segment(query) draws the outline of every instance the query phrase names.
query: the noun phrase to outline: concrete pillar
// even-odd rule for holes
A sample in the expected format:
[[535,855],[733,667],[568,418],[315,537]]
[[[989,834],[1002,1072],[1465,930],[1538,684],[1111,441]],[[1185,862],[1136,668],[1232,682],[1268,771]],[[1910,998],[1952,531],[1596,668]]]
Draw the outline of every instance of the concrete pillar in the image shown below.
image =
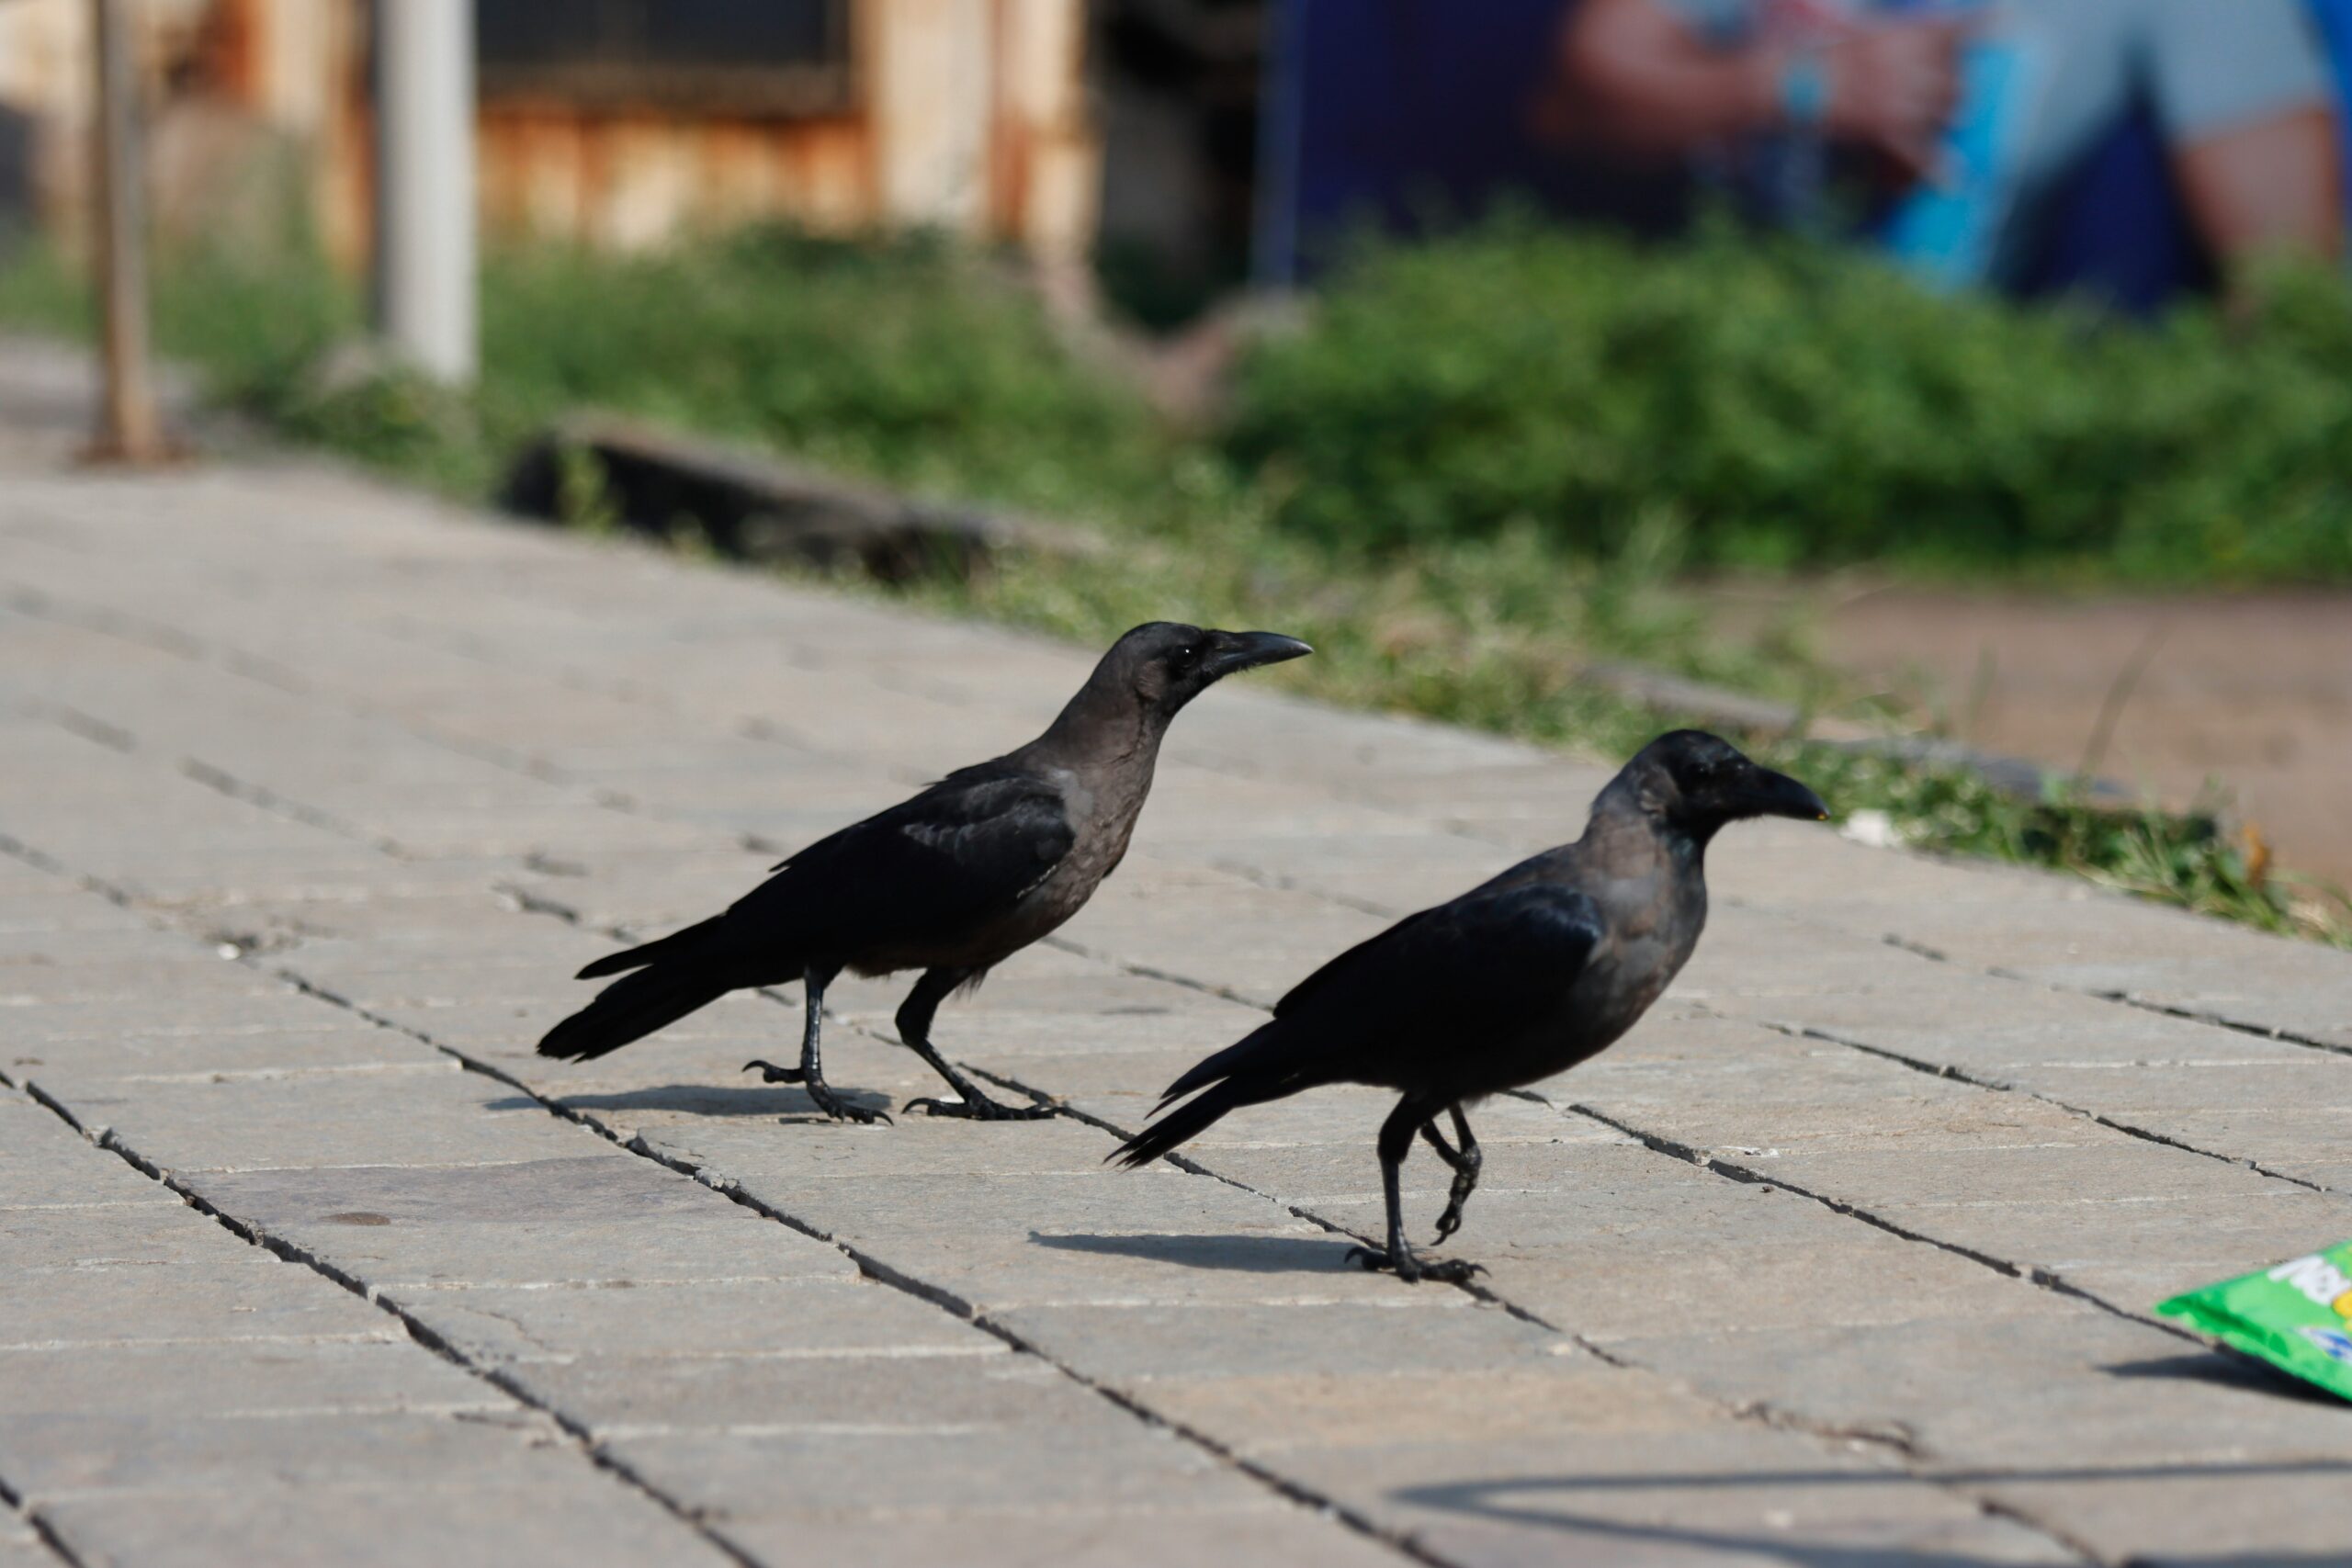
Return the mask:
[[470,382],[478,367],[478,338],[473,6],[470,0],[376,0],[377,220],[375,226],[375,292],[378,326],[396,352],[434,378],[452,383]]

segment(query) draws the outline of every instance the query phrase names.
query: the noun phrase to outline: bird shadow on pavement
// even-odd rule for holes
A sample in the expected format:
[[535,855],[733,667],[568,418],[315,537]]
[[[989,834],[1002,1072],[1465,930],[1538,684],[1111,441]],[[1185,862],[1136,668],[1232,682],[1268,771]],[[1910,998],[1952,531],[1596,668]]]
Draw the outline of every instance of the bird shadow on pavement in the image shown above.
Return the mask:
[[[708,1116],[780,1116],[828,1120],[802,1089],[791,1086],[671,1084],[621,1091],[553,1095],[556,1103],[574,1111],[672,1111]],[[861,1109],[888,1111],[893,1103],[888,1096],[875,1092],[835,1087],[834,1093],[843,1103]],[[537,1102],[518,1096],[513,1100],[492,1102],[492,1109],[527,1108]]]
[[1346,1253],[1352,1245],[1347,1238],[1249,1235],[1093,1234],[1047,1234],[1033,1232],[1030,1238],[1035,1244],[1061,1250],[1123,1256],[1191,1268],[1256,1273],[1329,1272],[1347,1268]]

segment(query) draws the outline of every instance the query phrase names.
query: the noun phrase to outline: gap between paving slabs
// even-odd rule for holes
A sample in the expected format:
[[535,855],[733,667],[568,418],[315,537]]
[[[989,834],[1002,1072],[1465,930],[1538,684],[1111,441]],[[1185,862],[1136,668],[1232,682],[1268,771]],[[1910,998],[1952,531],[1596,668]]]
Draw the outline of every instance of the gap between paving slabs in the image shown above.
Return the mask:
[[[1767,1417],[1767,1425],[1780,1425],[1798,1432],[1804,1432],[1804,1426],[1791,1417]],[[220,773],[215,769],[209,772],[209,777],[205,773],[190,773],[190,777],[200,783],[205,783],[211,787],[218,787],[217,781],[220,778],[226,778],[226,773]],[[1809,1437],[1829,1437],[1834,1441],[1843,1441],[1852,1434],[1809,1434]],[[1975,1505],[1985,1507],[1988,1512],[2002,1512],[2002,1508],[1997,1510],[1996,1506],[1982,1500],[1975,1500]],[[1758,1411],[1733,1411],[1737,1416],[1747,1416],[1747,1417],[1760,1417],[1765,1414]],[[875,1262],[875,1272],[881,1272],[887,1277],[890,1277],[885,1270],[888,1265],[879,1265],[879,1262]],[[311,825],[314,828],[318,828],[318,820],[315,820],[315,816],[311,816]],[[1532,1314],[1521,1314],[1528,1321],[1536,1321]],[[776,1215],[776,1218],[788,1218],[788,1215]],[[1323,1223],[1329,1227],[1337,1229],[1327,1223]],[[240,795],[240,799],[244,799],[244,795]],[[650,1152],[650,1148],[643,1151]],[[506,1082],[514,1079],[505,1079]],[[293,970],[288,974],[294,974]]]
[[[416,1341],[559,1425],[588,1459],[661,1506],[735,1562],[750,1564],[759,1560],[702,1517],[702,1510],[688,1498],[665,1491],[597,1431],[530,1386],[529,1378],[476,1359],[431,1324],[434,1314],[365,1279],[322,1253],[217,1206],[196,1184],[159,1166],[109,1128],[86,1126],[65,1101],[34,1085],[17,1086],[2,1074],[0,1083],[21,1088],[49,1112],[248,1243],[332,1280],[395,1318]],[[1383,1529],[1356,1511],[1227,1450],[1214,1439],[1159,1416],[1128,1395],[1087,1378],[956,1299],[676,1158],[665,1157],[638,1139],[622,1146],[666,1168],[697,1179],[698,1187],[839,1251],[881,1288],[893,1290],[967,1321],[1016,1355],[1029,1358],[1144,1425],[1184,1440],[1279,1497],[1366,1540],[1442,1568],[1444,1561]],[[556,1119],[593,1131],[613,1145],[622,1142],[600,1123],[537,1095],[519,1080],[411,1028],[356,1009],[283,969],[274,970],[247,957],[246,966],[274,975],[296,995],[366,1018],[372,1026],[422,1043],[462,1066],[515,1089]],[[138,906],[126,893],[74,873],[37,850],[0,836],[0,850],[40,870],[68,879],[128,909]]]
[[2344,1190],[2269,1167],[2256,1157],[2237,1156],[2202,1147],[2182,1139],[2011,1081],[1919,1057],[1872,1043],[1830,1029],[1782,1024],[1770,1026],[1793,1037],[1823,1042],[1879,1057],[1931,1077],[2003,1093],[2018,1093],[2130,1137],[2252,1171],[2269,1179],[2281,1181],[2315,1192],[2339,1192]]
[[[2124,987],[2102,985],[2075,985],[1999,963],[1973,964],[1951,952],[1908,938],[1898,932],[1887,932],[1882,939],[1886,945],[1928,961],[1964,971],[2010,980],[2063,994],[2075,995],[2252,1037],[2337,1055],[2352,1056],[2352,1043],[2330,1039],[2286,1025],[2267,1025],[2234,1017],[2214,1006],[2165,1000]],[[2241,934],[2222,928],[2227,935]]]
[[[2131,1137],[2240,1168],[2310,1191],[2352,1196],[2352,1137],[2337,1130],[2331,1144],[2312,1149],[2274,1117],[2261,1145],[2186,1130],[2209,1105],[2192,1096],[2177,1107],[2145,1103],[2108,1108],[2048,1086],[2051,1079],[2083,1078],[2165,1066],[2292,1075],[2301,1083],[2330,1079],[2352,1087],[2352,1069],[2344,1048],[2282,1031],[2254,1029],[2183,1009],[2149,1005],[2116,992],[2087,992],[2002,966],[1976,967],[1890,934],[1882,943],[1889,952],[1943,974],[1992,981],[2013,998],[2035,996],[2049,1023],[2109,1010],[2108,1028],[2120,1026],[2140,1047],[2127,1054],[2104,1043],[2087,1058],[2079,1052],[2050,1059],[2044,1047],[2005,1055],[1985,1027],[1942,1030],[1944,1035],[1970,1035],[1980,1060],[1960,1060],[1949,1039],[1940,1053],[1928,1047],[1939,1032],[1898,1017],[1869,997],[1796,997],[1746,1000],[1733,1007],[1702,998],[1693,1005],[1710,1016],[1757,1022],[1786,1033],[1851,1050],[1936,1077],[2028,1098]],[[1909,1010],[1931,1013],[1939,1001],[1964,1018],[1966,999],[1954,995],[1922,998]],[[2312,1104],[2306,1093],[2278,1096],[2272,1109],[2283,1114]],[[2291,1151],[2284,1159],[2263,1149],[2281,1142]],[[2091,1021],[2087,1032],[2105,1039],[2105,1029]],[[1811,925],[1801,917],[1779,916],[1795,925]],[[2299,1163],[2316,1176],[2288,1168]]]
[[[0,1515],[0,1568],[58,1568],[62,1564],[78,1568],[75,1561],[62,1551],[37,1525],[26,1524],[14,1516]],[[17,1500],[0,1483],[0,1511],[18,1507]]]
[[[1771,1178],[1761,1178],[1761,1180],[1771,1180]],[[1827,1201],[1827,1199],[1823,1199],[1823,1201]],[[1903,1235],[1903,1232],[1898,1232],[1898,1235]],[[1726,1173],[1729,1173],[1729,1170],[1726,1170]],[[1799,1192],[1802,1192],[1802,1190],[1799,1190]],[[1997,1264],[1996,1267],[2000,1267]],[[1914,1237],[1917,1239],[1917,1236]]]

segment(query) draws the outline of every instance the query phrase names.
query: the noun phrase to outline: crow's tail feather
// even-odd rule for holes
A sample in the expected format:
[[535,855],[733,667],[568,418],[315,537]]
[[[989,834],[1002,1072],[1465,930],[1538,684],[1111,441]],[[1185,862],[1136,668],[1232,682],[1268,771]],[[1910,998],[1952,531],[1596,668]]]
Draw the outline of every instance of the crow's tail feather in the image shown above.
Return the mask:
[[693,949],[706,944],[725,917],[721,915],[706,919],[661,939],[595,960],[578,972],[576,979],[594,979],[645,967],[659,961],[686,957]]
[[1192,1067],[1162,1091],[1155,1114],[1199,1089],[1259,1064],[1281,1022],[1277,1020],[1260,1028],[1235,1043],[1215,1053]]
[[724,995],[732,986],[698,967],[662,965],[631,974],[605,988],[589,1005],[552,1028],[537,1045],[538,1055],[579,1061],[600,1057],[684,1017]]
[[1161,1116],[1106,1157],[1128,1168],[1139,1168],[1170,1152],[1204,1131],[1231,1111],[1257,1101],[1265,1097],[1234,1081],[1224,1082]]

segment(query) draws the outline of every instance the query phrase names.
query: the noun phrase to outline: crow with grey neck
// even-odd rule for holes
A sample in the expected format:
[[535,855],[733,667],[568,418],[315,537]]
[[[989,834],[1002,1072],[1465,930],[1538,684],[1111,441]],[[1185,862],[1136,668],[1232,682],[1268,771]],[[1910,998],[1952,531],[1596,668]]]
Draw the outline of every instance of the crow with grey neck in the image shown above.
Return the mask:
[[1046,1107],[1010,1107],[989,1099],[933,1048],[930,1025],[943,999],[1073,917],[1121,861],[1149,789],[1159,745],[1171,719],[1222,676],[1310,653],[1307,644],[1287,637],[1152,622],[1122,636],[1043,736],[997,759],[956,772],[910,799],[800,850],[728,911],[658,941],[594,962],[579,973],[582,980],[631,971],[540,1041],[540,1055],[574,1060],[594,1059],[656,1031],[736,989],[802,982],[805,1016],[799,1066],[750,1062],[771,1083],[797,1083],[830,1117],[869,1122],[888,1116],[845,1103],[824,1081],[820,1052],[822,998],[841,971],[873,976],[912,968],[924,971],[895,1017],[900,1038],[956,1090],[956,1100],[915,1100],[905,1109],[990,1121],[1051,1115]]
[[[1387,1218],[1385,1252],[1356,1247],[1350,1257],[1408,1280],[1465,1280],[1477,1265],[1422,1259],[1403,1239],[1399,1172],[1418,1132],[1453,1172],[1449,1202],[1437,1224],[1441,1244],[1457,1229],[1483,1163],[1464,1109],[1488,1095],[1527,1085],[1576,1066],[1616,1041],[1654,1004],[1692,953],[1706,918],[1703,859],[1710,840],[1725,823],[1761,816],[1824,819],[1824,804],[1798,781],[1758,766],[1718,737],[1684,729],[1653,740],[1600,793],[1581,839],[1532,857],[1453,901],[1411,916],[1325,964],[1281,999],[1269,1023],[1178,1077],[1159,1102],[1165,1114],[1110,1156],[1135,1168],[1170,1152],[1233,1111],[1336,1082],[1394,1089],[1402,1097],[1377,1135]],[[1441,1113],[1452,1122],[1453,1145],[1437,1127]]]

